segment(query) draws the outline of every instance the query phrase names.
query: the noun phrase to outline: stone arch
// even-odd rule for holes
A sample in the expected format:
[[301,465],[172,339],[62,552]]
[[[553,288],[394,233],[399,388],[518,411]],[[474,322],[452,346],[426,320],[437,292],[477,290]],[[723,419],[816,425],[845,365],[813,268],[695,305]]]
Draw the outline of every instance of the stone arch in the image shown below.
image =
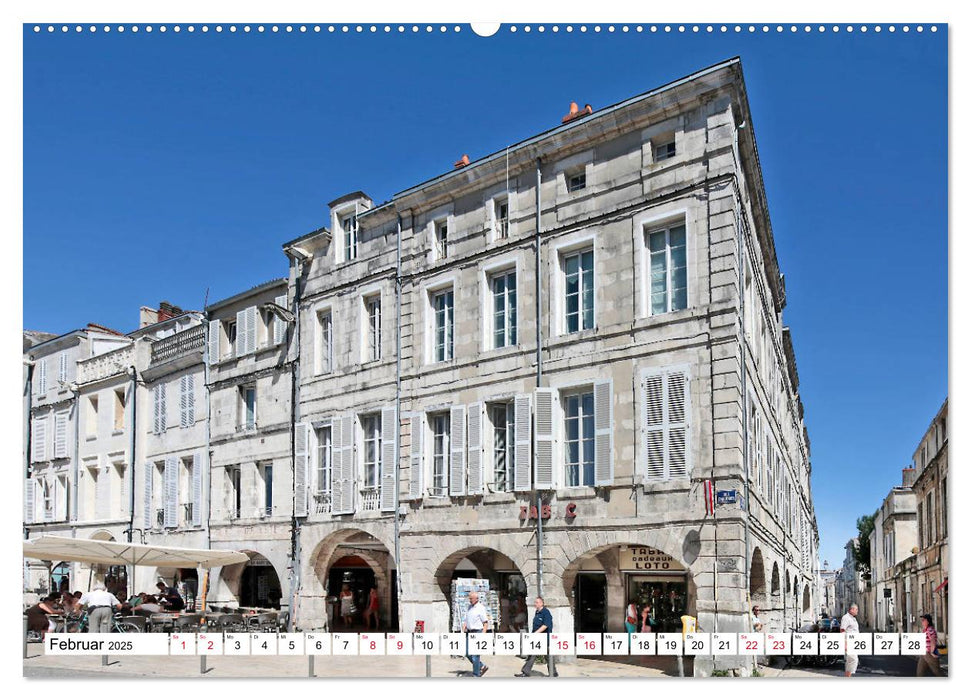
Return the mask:
[[[250,562],[242,562],[237,564],[221,567],[217,575],[213,577],[212,590],[210,598],[214,604],[224,604],[233,600],[240,604],[242,579],[244,571]],[[238,550],[248,555],[251,561],[256,557],[264,559],[270,563],[282,591],[283,585],[283,579],[279,566],[260,552],[252,549],[243,549]]]
[[90,535],[89,539],[99,541],[115,541],[116,539],[113,533],[108,530],[104,529],[100,529],[95,531]]
[[770,594],[774,597],[779,597],[781,594],[781,583],[778,563],[774,561],[771,575]]
[[749,596],[752,604],[764,605],[766,601],[766,578],[763,557],[760,548],[756,547],[752,554],[749,575]]
[[338,527],[325,534],[309,553],[303,556],[304,564],[303,581],[309,581],[316,576],[320,568],[320,562],[331,563],[338,547],[347,543],[350,539],[363,533],[368,535],[378,541],[387,551],[389,555],[389,563],[393,563],[394,545],[386,540],[385,528],[373,526],[368,522],[354,523],[354,527]]

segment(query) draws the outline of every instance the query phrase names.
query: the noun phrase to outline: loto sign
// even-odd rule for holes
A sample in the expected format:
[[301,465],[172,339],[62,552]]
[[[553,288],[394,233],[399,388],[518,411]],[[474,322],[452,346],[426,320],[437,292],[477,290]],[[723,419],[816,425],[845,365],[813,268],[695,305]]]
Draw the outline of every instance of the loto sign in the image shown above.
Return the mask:
[[622,547],[619,553],[619,568],[623,570],[665,572],[684,572],[684,567],[671,556],[659,550],[647,547]]

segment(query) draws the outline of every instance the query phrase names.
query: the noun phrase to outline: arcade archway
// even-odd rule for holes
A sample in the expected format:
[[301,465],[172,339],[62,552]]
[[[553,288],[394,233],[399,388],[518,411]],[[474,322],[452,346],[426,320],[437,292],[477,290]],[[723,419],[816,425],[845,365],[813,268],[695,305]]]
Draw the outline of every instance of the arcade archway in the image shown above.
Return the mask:
[[435,572],[435,581],[449,608],[450,630],[456,631],[461,628],[461,617],[467,605],[468,595],[473,589],[480,594],[480,599],[491,611],[496,631],[503,632],[527,631],[530,605],[527,599],[527,585],[525,576],[518,565],[509,557],[496,549],[477,547],[466,547],[452,553],[442,560]]
[[223,567],[221,571],[214,591],[213,602],[222,604],[231,603],[231,607],[248,608],[262,608],[281,609],[282,589],[278,572],[272,563],[260,553],[249,550],[243,550],[249,557],[249,561],[239,564]]

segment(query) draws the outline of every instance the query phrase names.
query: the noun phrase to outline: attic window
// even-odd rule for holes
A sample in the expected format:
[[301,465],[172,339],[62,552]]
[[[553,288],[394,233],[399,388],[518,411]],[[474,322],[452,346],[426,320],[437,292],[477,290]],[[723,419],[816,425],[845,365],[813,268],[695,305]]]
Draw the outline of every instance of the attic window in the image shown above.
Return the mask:
[[570,193],[576,192],[585,189],[586,185],[586,178],[585,171],[580,171],[575,173],[567,175],[567,188]]
[[672,158],[676,155],[676,149],[675,140],[673,135],[668,135],[657,140],[654,153],[654,161],[658,162]]

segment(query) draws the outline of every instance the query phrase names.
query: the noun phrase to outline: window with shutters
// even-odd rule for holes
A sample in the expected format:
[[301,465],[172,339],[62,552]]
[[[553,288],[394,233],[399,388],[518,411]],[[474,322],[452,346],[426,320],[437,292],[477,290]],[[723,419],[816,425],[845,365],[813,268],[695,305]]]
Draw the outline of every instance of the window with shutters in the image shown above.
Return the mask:
[[262,513],[268,517],[273,515],[273,466],[272,462],[265,462],[257,466],[262,482]]
[[44,479],[39,482],[41,486],[42,494],[43,520],[48,521],[54,520],[54,498],[55,494],[54,487],[54,483],[46,479]]
[[494,223],[493,230],[495,240],[503,240],[508,238],[509,234],[509,202],[508,197],[498,197],[493,200],[493,219]]
[[567,486],[593,486],[595,477],[594,472],[594,446],[595,434],[594,411],[594,392],[589,388],[564,393],[561,398],[564,418],[564,468],[565,482]]
[[227,499],[227,512],[231,520],[240,519],[242,511],[242,472],[240,466],[226,467]]
[[155,434],[160,434],[166,431],[167,425],[166,390],[166,383],[160,382],[153,387],[153,415],[154,421],[153,425]]
[[492,325],[492,347],[496,349],[516,345],[518,341],[517,336],[517,278],[515,270],[511,270],[491,275],[489,283],[492,301],[491,315]]
[[563,329],[566,334],[594,328],[595,324],[594,303],[594,253],[592,248],[564,254],[561,258],[561,262],[564,287],[564,306]]
[[315,512],[321,514],[330,512],[333,474],[333,455],[332,432],[331,426],[320,427],[316,432],[317,443],[316,464],[315,495]]
[[88,397],[85,422],[85,434],[88,440],[96,437],[98,432],[98,417],[99,403],[98,396],[95,394]]
[[333,324],[332,313],[329,309],[322,311],[318,311],[316,316],[317,326],[316,339],[317,337],[317,350],[316,355],[318,374],[326,374],[332,372],[334,368],[333,337]]
[[651,229],[646,232],[649,261],[649,274],[650,314],[655,315],[680,310],[687,308],[687,283],[686,232],[685,225],[682,223],[660,229]]
[[940,513],[941,522],[940,533],[942,538],[946,538],[948,534],[947,511],[948,504],[947,483],[947,479],[946,477],[941,480]]
[[381,343],[382,339],[381,328],[382,317],[381,298],[379,294],[364,298],[364,304],[366,319],[365,338],[366,336],[365,361],[374,361],[381,359]]
[[493,471],[492,490],[499,492],[512,491],[515,468],[515,419],[513,402],[489,403],[488,411],[492,428],[492,461]]
[[151,491],[151,520],[153,529],[160,529],[164,527],[165,495],[165,461],[160,461],[153,464],[148,477],[152,480]]
[[56,511],[55,519],[66,521],[70,519],[70,498],[69,479],[67,475],[57,476],[57,501],[55,505]]
[[239,417],[238,426],[243,429],[250,430],[257,428],[257,390],[255,384],[248,384],[240,387]]
[[687,369],[678,367],[661,370],[650,370],[645,373],[642,380],[643,440],[646,465],[645,474],[647,480],[654,481],[689,477],[690,472],[689,387],[689,377]]
[[[286,339],[287,325],[286,321],[276,313],[273,313],[271,322],[272,324],[272,342],[275,344],[283,343]],[[287,295],[285,294],[275,298],[274,303],[283,309],[287,309]]]
[[31,462],[40,462],[47,461],[48,423],[48,419],[46,416],[41,418],[34,418],[31,423]]
[[193,510],[194,504],[192,496],[193,482],[193,473],[196,467],[193,457],[187,456],[178,460],[178,479],[176,500],[178,527],[191,527],[193,520]]
[[454,295],[452,289],[432,293],[431,300],[433,315],[433,360],[437,362],[447,361],[453,359],[454,353]]
[[432,433],[432,480],[430,492],[432,496],[444,497],[448,495],[448,478],[450,462],[450,415],[446,412],[429,414],[429,422]]
[[191,374],[187,374],[180,377],[180,426],[183,428],[191,427],[195,422],[195,375]]
[[344,261],[351,261],[357,259],[358,249],[358,226],[356,214],[341,219],[341,226],[343,238],[343,251]]
[[48,375],[47,371],[48,365],[48,358],[42,358],[36,362],[34,379],[36,392],[37,396],[42,396],[47,393],[48,385]]
[[64,351],[58,355],[58,380],[62,385],[67,383],[68,379],[68,352]]
[[120,388],[113,391],[113,405],[114,409],[113,430],[116,433],[122,432],[125,427],[126,392],[124,388]]

